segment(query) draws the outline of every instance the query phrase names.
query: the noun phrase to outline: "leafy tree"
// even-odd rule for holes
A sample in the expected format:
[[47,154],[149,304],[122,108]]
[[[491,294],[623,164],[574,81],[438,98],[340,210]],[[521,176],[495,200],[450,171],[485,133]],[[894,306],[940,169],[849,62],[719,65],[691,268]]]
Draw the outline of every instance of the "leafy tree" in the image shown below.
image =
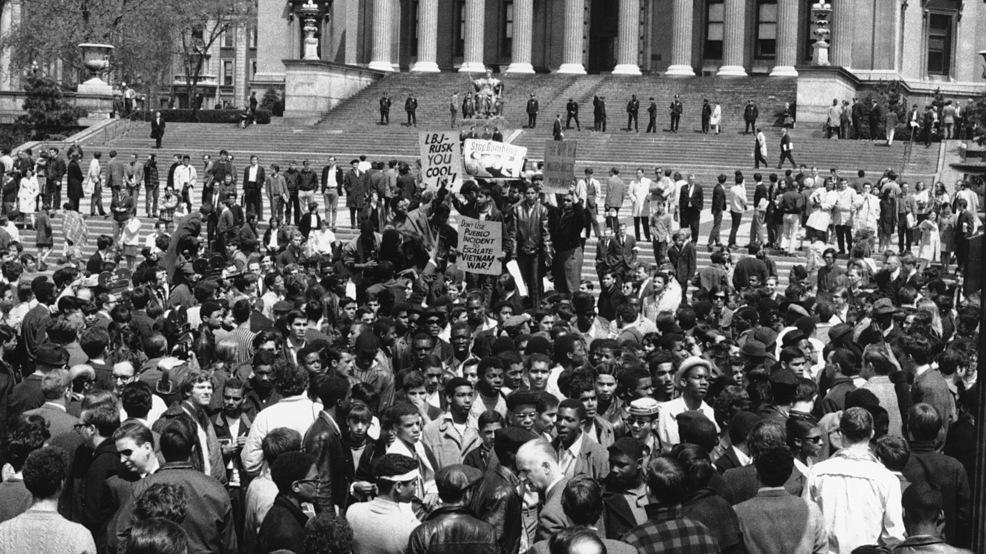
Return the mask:
[[77,126],[79,118],[86,115],[86,111],[74,106],[64,99],[61,87],[54,79],[46,76],[30,76],[25,83],[26,98],[23,108],[27,113],[17,118],[16,124],[24,129],[35,140],[43,140],[68,128]]
[[269,87],[265,92],[260,102],[259,108],[266,110],[277,116],[283,115],[283,101],[275,88]]

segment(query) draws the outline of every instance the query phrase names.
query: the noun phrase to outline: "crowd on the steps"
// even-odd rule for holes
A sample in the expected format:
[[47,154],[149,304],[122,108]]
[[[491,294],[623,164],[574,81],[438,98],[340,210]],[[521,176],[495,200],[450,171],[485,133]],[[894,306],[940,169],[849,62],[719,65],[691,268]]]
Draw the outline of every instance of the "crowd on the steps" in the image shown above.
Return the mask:
[[[128,270],[126,234],[97,237],[98,251],[85,261],[69,259],[50,274],[36,275],[8,250],[0,271],[0,552],[247,553],[589,553],[620,552],[746,553],[965,552],[972,532],[970,476],[975,462],[980,291],[965,291],[940,252],[955,251],[966,274],[961,244],[980,230],[978,192],[967,184],[918,199],[892,171],[874,180],[800,169],[756,181],[751,207],[741,172],[712,186],[662,167],[651,181],[641,169],[627,188],[614,168],[603,185],[590,169],[564,194],[545,194],[536,168],[514,181],[467,180],[459,191],[424,186],[415,163],[356,159],[349,164],[265,166],[255,157],[241,169],[224,152],[197,168],[179,156],[164,185],[177,207],[144,205],[159,221]],[[504,271],[498,276],[462,272],[452,214],[502,224]],[[701,214],[711,207],[711,265],[697,264]],[[801,250],[805,262],[794,265],[781,291],[775,252]],[[582,279],[583,251],[593,233],[599,284]],[[109,185],[134,217],[137,195],[127,178]],[[747,256],[736,253],[738,224],[754,211]],[[656,263],[645,266],[634,239],[652,241]],[[734,223],[725,248],[719,242],[719,224],[727,209]],[[876,235],[900,233],[900,244],[874,245]],[[895,218],[889,228],[874,207],[873,197]],[[943,221],[957,216],[947,250]],[[344,198],[350,217],[335,220],[339,198]],[[335,235],[346,224],[357,234],[346,242]]]

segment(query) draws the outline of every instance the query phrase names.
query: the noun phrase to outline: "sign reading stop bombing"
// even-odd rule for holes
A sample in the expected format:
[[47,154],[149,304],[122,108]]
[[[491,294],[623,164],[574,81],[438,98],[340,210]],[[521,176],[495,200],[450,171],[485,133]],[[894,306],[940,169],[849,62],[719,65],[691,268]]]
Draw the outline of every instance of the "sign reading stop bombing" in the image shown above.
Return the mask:
[[446,132],[420,132],[419,138],[422,166],[422,178],[427,190],[437,190],[444,185],[453,193],[458,193],[463,183],[462,154],[458,134]]

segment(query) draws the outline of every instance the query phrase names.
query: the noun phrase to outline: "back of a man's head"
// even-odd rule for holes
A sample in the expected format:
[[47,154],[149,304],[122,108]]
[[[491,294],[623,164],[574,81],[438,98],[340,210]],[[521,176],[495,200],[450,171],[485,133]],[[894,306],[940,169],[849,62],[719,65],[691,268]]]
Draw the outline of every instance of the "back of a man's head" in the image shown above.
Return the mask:
[[298,431],[285,427],[279,427],[270,431],[263,439],[261,445],[264,461],[271,467],[278,457],[282,454],[293,451],[300,451],[302,446],[302,437]]
[[887,435],[877,439],[874,453],[880,461],[888,470],[893,471],[902,472],[910,457],[910,451],[908,443],[902,437],[891,435]]
[[673,507],[681,504],[688,492],[689,482],[687,471],[683,464],[675,458],[668,456],[661,456],[651,460],[648,466],[646,481],[653,500],[665,507]]
[[298,481],[304,480],[311,469],[314,462],[313,456],[309,453],[297,451],[298,452],[288,452],[278,457],[271,468],[271,477],[281,494],[287,494],[291,493],[294,483]]
[[903,510],[903,519],[909,534],[916,525],[936,525],[944,518],[943,511],[943,499],[941,491],[933,485],[925,481],[919,481],[911,484],[902,494],[901,503]]
[[61,490],[63,481],[66,477],[66,464],[63,452],[58,448],[46,446],[32,452],[27,457],[22,471],[24,485],[36,500],[54,498]]
[[786,427],[775,421],[771,420],[764,420],[757,423],[750,432],[747,439],[747,446],[751,455],[755,460],[759,454],[773,448],[780,448],[785,446],[787,442],[787,438]]
[[786,447],[773,447],[761,452],[754,461],[758,479],[766,487],[776,487],[783,486],[790,477],[794,467],[794,458],[790,449]]
[[599,536],[592,530],[585,527],[570,527],[560,531],[551,537],[548,542],[549,554],[607,554],[607,550],[605,544]]
[[135,521],[156,518],[162,518],[180,525],[185,519],[187,512],[188,492],[183,485],[167,483],[155,483],[142,492],[136,499],[134,503],[133,516]]
[[844,411],[841,417],[839,427],[841,433],[849,444],[856,444],[868,442],[873,435],[874,423],[872,415],[865,408],[855,407]]
[[907,428],[912,440],[917,441],[934,441],[938,436],[942,427],[942,418],[937,409],[929,404],[925,403],[919,403],[914,405],[908,410],[907,417]]
[[569,481],[565,486],[562,493],[561,504],[564,512],[576,526],[582,526],[591,527],[595,526],[603,510],[602,489],[597,481],[587,476],[577,476]]
[[166,462],[181,462],[190,460],[192,451],[197,439],[196,425],[189,415],[182,414],[172,419],[164,425],[160,432],[160,450]]

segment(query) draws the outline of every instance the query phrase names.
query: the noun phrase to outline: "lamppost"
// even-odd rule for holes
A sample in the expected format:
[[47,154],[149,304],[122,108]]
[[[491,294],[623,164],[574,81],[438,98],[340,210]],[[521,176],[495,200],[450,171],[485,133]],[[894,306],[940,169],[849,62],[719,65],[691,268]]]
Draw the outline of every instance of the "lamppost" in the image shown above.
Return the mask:
[[[979,352],[977,368],[978,406],[976,416],[976,460],[972,482],[973,503],[972,518],[973,527],[972,546],[974,552],[986,552],[986,385],[983,381],[983,377],[986,373],[986,317],[986,304],[983,300],[986,290],[982,274],[984,268],[980,267],[979,290],[980,298],[979,345]],[[979,236],[981,260],[986,260],[986,236]],[[986,79],[986,49],[978,53],[984,60],[983,78]],[[966,272],[972,271],[967,267]]]

